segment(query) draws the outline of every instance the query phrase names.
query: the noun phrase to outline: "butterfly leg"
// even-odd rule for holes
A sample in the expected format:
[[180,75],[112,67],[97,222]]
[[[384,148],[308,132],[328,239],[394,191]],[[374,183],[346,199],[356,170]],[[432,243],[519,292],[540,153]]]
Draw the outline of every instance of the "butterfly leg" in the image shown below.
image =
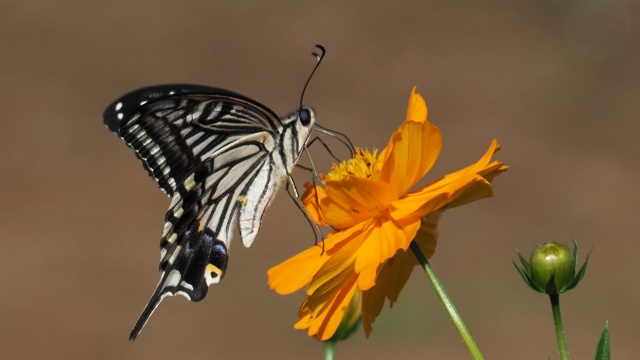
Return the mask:
[[317,136],[310,140],[306,146],[307,148],[309,147],[317,141],[318,142],[322,144],[322,145],[333,159],[338,162],[342,161],[341,160],[335,156],[331,149],[330,148],[324,141],[323,139],[318,136]]
[[333,137],[344,145],[348,148],[352,158],[355,154],[355,148],[348,136],[340,132],[323,127],[316,123],[313,130],[320,132]]
[[[323,243],[323,251],[324,249],[324,236],[321,230],[318,225],[313,219],[302,202],[301,202],[299,193],[292,177],[290,174],[287,174],[288,178],[288,181],[286,185],[286,190],[289,195],[292,199],[301,212],[302,212],[312,228],[313,233],[314,231],[315,244],[317,244],[320,237]],[[293,189],[293,194],[291,189],[291,188]]]

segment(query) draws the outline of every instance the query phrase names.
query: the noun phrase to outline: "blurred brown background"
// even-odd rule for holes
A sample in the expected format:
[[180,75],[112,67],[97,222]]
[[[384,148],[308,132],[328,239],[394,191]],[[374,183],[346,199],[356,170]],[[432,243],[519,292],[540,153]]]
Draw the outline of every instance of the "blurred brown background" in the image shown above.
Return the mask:
[[[159,240],[168,200],[148,177],[131,150],[102,125],[104,107],[121,94],[142,86],[174,82],[197,83],[227,88],[256,99],[282,114],[296,108],[302,85],[315,61],[309,54],[317,42],[327,46],[328,54],[304,98],[316,108],[320,124],[346,132],[359,147],[382,147],[404,119],[409,92],[415,84],[428,101],[430,119],[443,131],[443,152],[429,180],[475,162],[495,137],[504,147],[497,157],[512,167],[495,181],[495,197],[450,211],[441,220],[439,248],[432,262],[487,359],[536,359],[557,358],[548,298],[527,289],[510,263],[518,248],[528,257],[534,242],[579,240],[583,260],[588,248],[595,248],[587,275],[578,287],[562,297],[569,347],[574,359],[591,359],[604,322],[609,320],[614,358],[629,359],[638,353],[640,281],[638,274],[640,202],[639,185],[640,6],[636,1],[468,1],[327,2],[314,5],[296,1],[194,1],[0,2],[0,200],[0,273],[4,279],[0,299],[0,359],[56,358],[61,359],[183,359],[321,358],[321,344],[292,328],[302,294],[281,298],[266,287],[266,270],[314,242],[309,226],[283,192],[268,211],[259,238],[249,251],[236,241],[227,276],[201,303],[191,304],[181,297],[165,299],[135,343],[126,340],[131,328],[156,285]],[[338,347],[338,358],[468,359],[468,354],[423,274],[416,270],[395,308],[383,311],[369,340],[360,333]],[[315,149],[323,170],[331,166],[321,148]],[[309,176],[299,172],[301,184]]]

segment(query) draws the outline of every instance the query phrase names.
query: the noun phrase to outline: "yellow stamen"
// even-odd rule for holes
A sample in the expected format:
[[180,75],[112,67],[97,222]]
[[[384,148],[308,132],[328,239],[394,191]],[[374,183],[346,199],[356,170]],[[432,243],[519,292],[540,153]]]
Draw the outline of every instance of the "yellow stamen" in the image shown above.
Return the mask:
[[342,162],[339,164],[334,164],[331,171],[326,176],[325,180],[341,180],[349,176],[354,176],[362,178],[366,178],[375,180],[379,180],[381,165],[378,159],[377,154],[378,150],[376,148],[372,153],[365,149],[356,148],[356,153],[353,158]]

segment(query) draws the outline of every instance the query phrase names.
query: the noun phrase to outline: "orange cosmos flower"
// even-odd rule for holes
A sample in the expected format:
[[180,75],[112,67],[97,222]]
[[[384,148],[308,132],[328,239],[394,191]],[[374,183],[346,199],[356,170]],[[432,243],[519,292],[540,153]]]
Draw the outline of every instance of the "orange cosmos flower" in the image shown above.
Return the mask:
[[307,285],[307,297],[301,306],[299,313],[301,320],[294,325],[298,329],[308,329],[308,334],[322,340],[331,338],[341,321],[346,308],[357,291],[362,291],[361,303],[362,321],[366,336],[371,333],[374,320],[381,311],[386,298],[393,305],[418,261],[408,247],[414,239],[428,258],[435,253],[438,220],[444,210],[492,195],[491,180],[508,168],[501,162],[491,161],[492,155],[501,148],[494,139],[485,155],[475,164],[446,176],[413,191],[409,191],[430,169],[438,157],[441,147],[441,132],[428,121],[426,102],[413,88],[410,98],[406,121],[392,136],[386,148],[379,153],[358,149],[354,158],[335,166],[324,179],[325,188],[306,184],[307,190],[301,199],[317,223],[335,228],[325,239],[324,246],[315,246],[268,270],[269,286],[279,294],[289,294]]

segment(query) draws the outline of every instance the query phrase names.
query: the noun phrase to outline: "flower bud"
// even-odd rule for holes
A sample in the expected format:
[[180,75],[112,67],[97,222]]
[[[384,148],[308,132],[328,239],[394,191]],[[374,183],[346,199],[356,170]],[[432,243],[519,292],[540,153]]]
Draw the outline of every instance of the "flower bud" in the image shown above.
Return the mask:
[[535,249],[530,258],[531,270],[532,279],[548,294],[558,294],[564,292],[571,283],[575,274],[575,263],[570,250],[566,245],[555,242],[551,242],[543,244]]
[[576,273],[578,246],[574,240],[574,248],[571,252],[566,245],[555,242],[551,242],[538,245],[532,254],[529,263],[518,251],[517,254],[522,265],[520,268],[514,261],[513,263],[522,278],[529,287],[538,292],[545,293],[551,295],[557,295],[572,289],[577,285],[585,274],[587,265],[591,251],[588,254],[584,263]]

